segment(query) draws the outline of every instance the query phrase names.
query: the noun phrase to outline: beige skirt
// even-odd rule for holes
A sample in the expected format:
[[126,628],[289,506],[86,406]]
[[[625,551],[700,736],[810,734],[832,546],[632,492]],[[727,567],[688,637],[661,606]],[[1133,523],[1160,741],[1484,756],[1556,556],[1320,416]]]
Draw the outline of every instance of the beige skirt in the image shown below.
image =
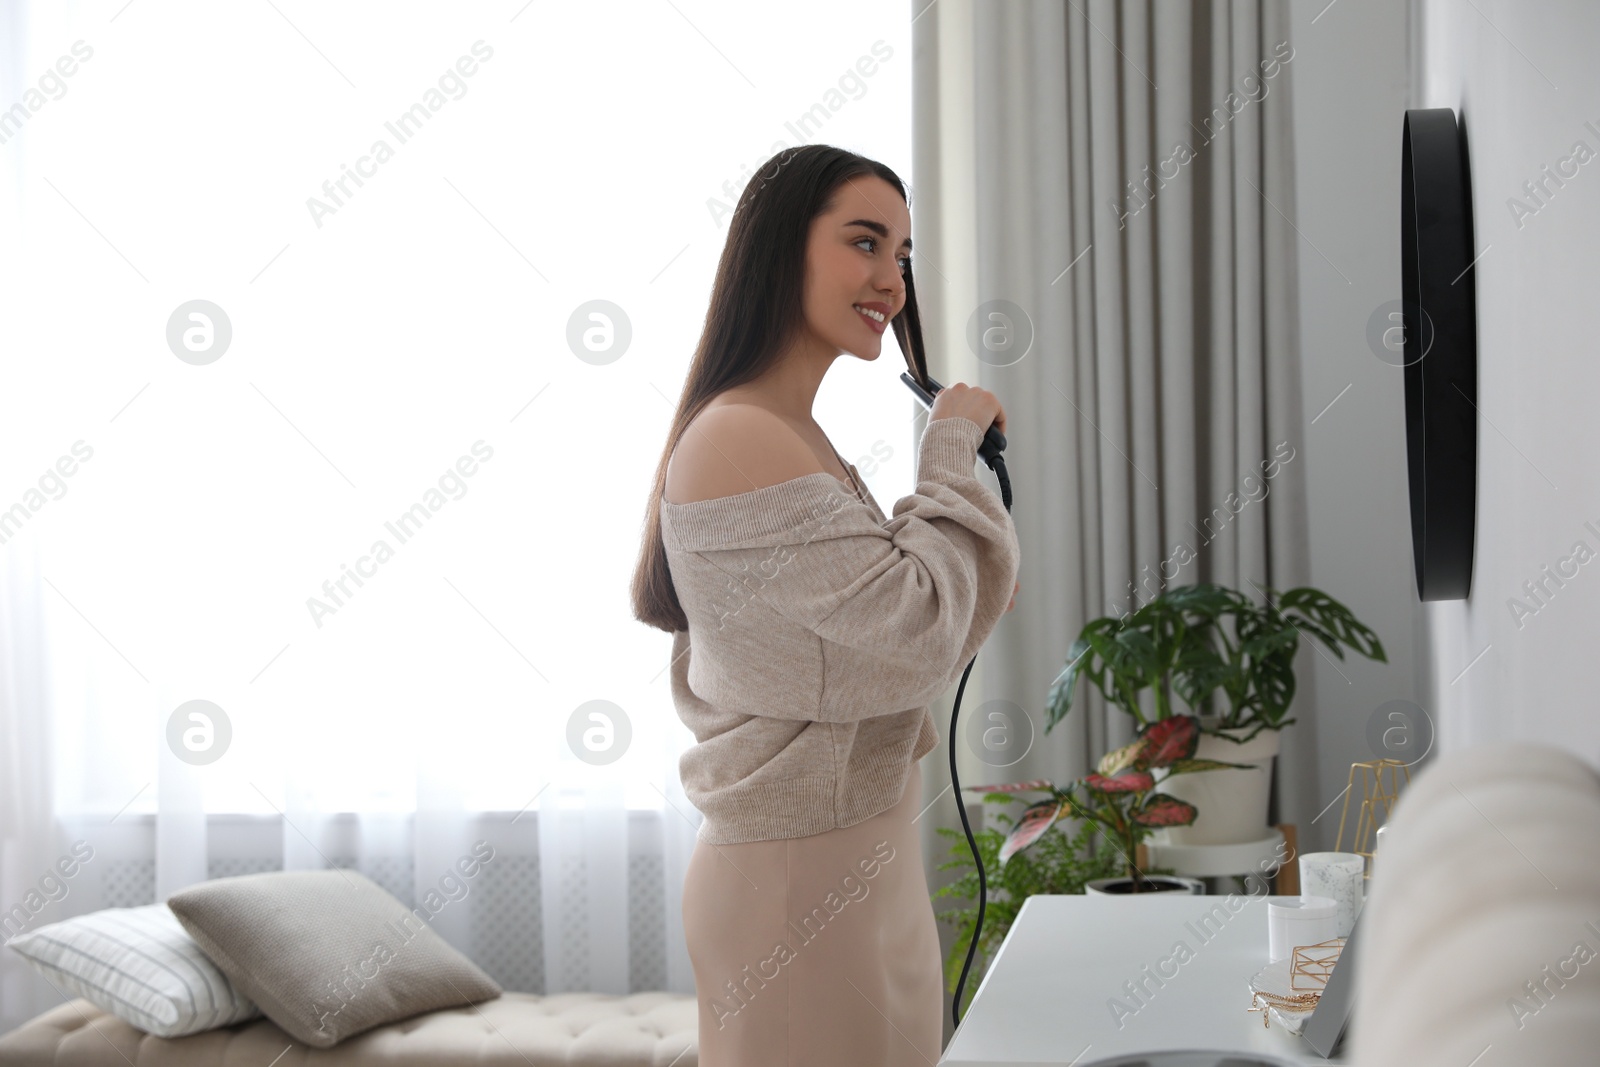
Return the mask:
[[722,845],[696,844],[686,876],[683,916],[699,1001],[699,1062],[702,1067],[857,1067],[928,1067],[941,1056],[943,998],[940,950],[916,826],[921,797],[920,766],[913,764],[905,791],[895,806],[858,824],[800,838]]

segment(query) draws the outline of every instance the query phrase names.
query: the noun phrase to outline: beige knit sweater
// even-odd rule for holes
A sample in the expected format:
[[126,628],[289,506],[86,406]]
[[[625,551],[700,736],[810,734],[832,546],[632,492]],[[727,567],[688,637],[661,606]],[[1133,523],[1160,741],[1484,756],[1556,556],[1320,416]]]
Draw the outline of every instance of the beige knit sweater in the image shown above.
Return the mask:
[[936,746],[939,737],[928,704],[952,686],[1008,606],[1020,562],[1015,528],[999,497],[975,476],[976,451],[985,431],[969,418],[953,417],[930,421],[919,445],[916,491],[898,501],[888,519],[868,493],[864,504],[836,477],[822,471],[736,495],[678,504],[661,499],[662,533],[673,583],[690,625],[674,635],[670,680],[678,713],[699,742],[681,756],[680,771],[687,796],[705,816],[699,837],[712,844],[798,837],[855,824],[894,805],[902,794],[911,764]]

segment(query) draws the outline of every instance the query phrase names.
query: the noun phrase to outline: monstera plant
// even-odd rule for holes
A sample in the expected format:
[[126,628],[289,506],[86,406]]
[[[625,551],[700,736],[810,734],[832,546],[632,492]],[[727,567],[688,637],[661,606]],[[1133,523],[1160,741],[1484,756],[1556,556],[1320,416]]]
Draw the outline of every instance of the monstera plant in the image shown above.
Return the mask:
[[1175,715],[1146,724],[1135,741],[1106,754],[1098,763],[1096,771],[1062,788],[1042,779],[1009,784],[972,787],[972,791],[985,794],[1047,793],[1047,797],[1030,805],[1016,822],[997,856],[1002,866],[1010,857],[1032,845],[1061,818],[1074,817],[1096,824],[1120,854],[1135,893],[1145,891],[1145,877],[1134,860],[1137,848],[1155,829],[1192,824],[1199,812],[1195,805],[1155,789],[1173,775],[1245,767],[1240,764],[1195,757],[1201,733],[1195,716]]
[[[1067,662],[1051,686],[1046,699],[1046,730],[1052,729],[1070,712],[1080,675],[1140,725],[1174,715],[1174,695],[1207,720],[1203,732],[1240,731],[1229,739],[1243,744],[1264,730],[1278,730],[1295,720],[1286,716],[1297,688],[1293,662],[1302,636],[1315,638],[1342,660],[1345,646],[1376,661],[1387,662],[1377,634],[1356,619],[1346,606],[1320,590],[1304,586],[1281,593],[1264,588],[1265,603],[1257,604],[1240,592],[1220,585],[1205,583],[1171,588],[1128,615],[1100,617],[1087,624],[1067,652]],[[1151,710],[1143,708],[1140,694],[1149,690]]]

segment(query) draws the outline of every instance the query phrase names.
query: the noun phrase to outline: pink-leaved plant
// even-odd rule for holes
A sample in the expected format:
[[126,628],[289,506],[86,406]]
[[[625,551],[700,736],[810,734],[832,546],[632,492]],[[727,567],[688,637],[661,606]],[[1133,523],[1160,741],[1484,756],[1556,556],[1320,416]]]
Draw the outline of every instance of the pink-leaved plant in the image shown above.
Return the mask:
[[1251,765],[1195,758],[1200,735],[1198,720],[1191,715],[1174,715],[1145,725],[1136,740],[1103,756],[1094,772],[1062,788],[1045,779],[1006,784],[969,787],[974,792],[985,794],[1048,793],[1048,797],[1029,806],[1015,824],[999,853],[1000,864],[1038,840],[1058,820],[1069,816],[1096,822],[1122,855],[1135,893],[1142,890],[1144,878],[1135,861],[1137,846],[1159,827],[1192,825],[1199,812],[1193,804],[1154,790],[1158,784],[1174,774],[1229,768],[1249,769]]

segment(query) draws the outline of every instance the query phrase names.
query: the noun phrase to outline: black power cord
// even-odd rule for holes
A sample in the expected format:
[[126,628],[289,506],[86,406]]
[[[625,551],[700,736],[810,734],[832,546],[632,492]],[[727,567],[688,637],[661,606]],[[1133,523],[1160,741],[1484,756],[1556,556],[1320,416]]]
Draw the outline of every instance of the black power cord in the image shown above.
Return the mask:
[[[966,984],[981,934],[986,906],[987,887],[986,874],[975,837],[971,828],[958,776],[956,754],[957,725],[961,701],[968,678],[977,658],[976,653],[964,669],[954,700],[951,714],[948,743],[949,769],[953,793],[956,799],[962,827],[971,852],[978,876],[977,915],[963,966],[956,985],[952,1007],[952,1020],[957,1027],[961,1021],[961,1004]],[[999,482],[1003,504],[1009,513],[1012,502],[1010,483],[1003,458],[998,453],[985,459]]]
[[[958,1027],[961,1020],[961,1002],[981,933],[986,907],[987,884],[986,875],[962,796],[956,764],[956,738],[960,705],[967,681],[977,657],[976,653],[964,670],[953,704],[948,735],[949,766],[952,789],[955,796],[962,825],[979,877],[978,911],[965,961],[956,986],[952,1010],[953,1021]],[[997,477],[1003,504],[1009,514],[1012,506],[1012,493],[1006,466],[1001,454],[1006,446],[1006,439],[997,426],[991,424],[978,448],[978,454]],[[923,371],[920,382],[913,374],[903,373],[899,376],[926,409],[931,410],[936,395],[943,387]]]

